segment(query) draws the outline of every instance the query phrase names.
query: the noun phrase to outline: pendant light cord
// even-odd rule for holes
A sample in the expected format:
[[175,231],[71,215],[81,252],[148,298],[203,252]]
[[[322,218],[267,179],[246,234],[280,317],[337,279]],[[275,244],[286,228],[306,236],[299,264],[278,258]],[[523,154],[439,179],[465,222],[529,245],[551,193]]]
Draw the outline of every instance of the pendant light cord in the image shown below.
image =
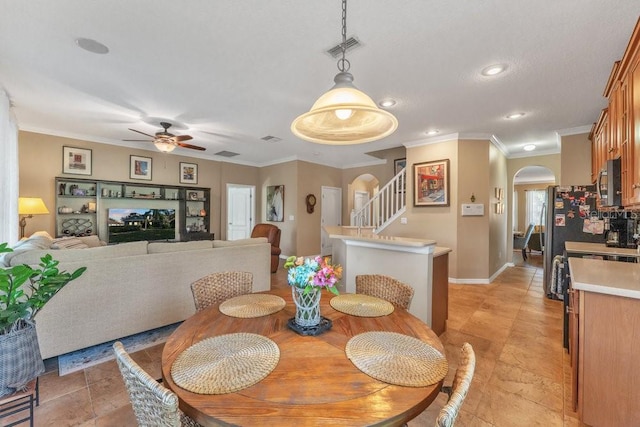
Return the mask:
[[350,68],[350,62],[345,58],[346,54],[346,49],[347,45],[346,40],[347,28],[347,0],[342,0],[342,43],[341,47],[342,53],[342,58],[338,61],[337,65],[338,69],[342,72],[347,72]]

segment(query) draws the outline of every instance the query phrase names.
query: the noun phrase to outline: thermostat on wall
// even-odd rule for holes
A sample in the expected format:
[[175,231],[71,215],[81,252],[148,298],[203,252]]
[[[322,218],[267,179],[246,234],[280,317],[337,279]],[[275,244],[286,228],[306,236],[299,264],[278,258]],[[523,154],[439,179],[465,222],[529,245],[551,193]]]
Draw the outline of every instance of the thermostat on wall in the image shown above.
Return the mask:
[[462,216],[483,216],[484,214],[484,205],[482,204],[462,204]]

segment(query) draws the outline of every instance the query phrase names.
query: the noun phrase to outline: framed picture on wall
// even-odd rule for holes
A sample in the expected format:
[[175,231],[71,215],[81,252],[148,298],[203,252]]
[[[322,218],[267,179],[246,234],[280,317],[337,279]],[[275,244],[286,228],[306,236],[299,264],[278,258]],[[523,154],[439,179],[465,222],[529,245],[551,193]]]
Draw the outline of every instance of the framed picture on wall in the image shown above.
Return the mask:
[[132,155],[130,157],[130,179],[148,180],[152,180],[152,158]]
[[[406,158],[402,158],[400,159],[395,159],[394,162],[394,176],[395,176],[406,167]],[[400,192],[404,193],[406,189],[406,175],[405,173],[405,178],[402,182],[402,186],[397,186],[400,188],[396,188],[396,192]]]
[[63,173],[67,174],[88,175],[92,175],[92,150],[73,147],[63,146]]
[[413,165],[414,181],[414,206],[449,206],[449,159],[440,160],[415,164]]
[[179,182],[185,184],[198,184],[198,165],[194,163],[188,163],[180,162],[180,178]]
[[276,185],[274,186],[267,186],[266,214],[267,221],[278,222],[284,222],[284,185]]

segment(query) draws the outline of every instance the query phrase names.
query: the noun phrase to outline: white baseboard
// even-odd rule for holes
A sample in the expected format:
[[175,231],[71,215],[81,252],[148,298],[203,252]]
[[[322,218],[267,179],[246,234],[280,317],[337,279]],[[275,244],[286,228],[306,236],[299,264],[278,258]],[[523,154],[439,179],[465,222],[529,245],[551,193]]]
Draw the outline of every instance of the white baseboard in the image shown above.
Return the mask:
[[487,279],[466,279],[449,278],[449,283],[462,284],[482,285],[486,285],[491,283],[505,270],[509,267],[513,267],[514,265],[511,261],[510,263],[506,263],[489,278]]

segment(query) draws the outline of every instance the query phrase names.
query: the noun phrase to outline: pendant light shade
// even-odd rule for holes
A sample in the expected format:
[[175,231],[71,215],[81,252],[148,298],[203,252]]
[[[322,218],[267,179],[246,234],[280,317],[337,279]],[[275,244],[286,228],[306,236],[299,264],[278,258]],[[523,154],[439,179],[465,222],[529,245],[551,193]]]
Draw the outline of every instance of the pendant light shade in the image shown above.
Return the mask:
[[172,152],[176,147],[175,145],[169,142],[165,141],[161,139],[157,139],[159,140],[154,141],[154,144],[157,149],[162,152],[167,153]]
[[356,88],[353,84],[353,76],[346,72],[339,72],[334,79],[335,85],[315,102],[310,111],[297,117],[291,125],[292,133],[302,139],[320,144],[341,145],[365,143],[386,137],[395,131],[398,125],[397,119],[390,113],[377,107],[370,97]]
[[350,64],[345,57],[346,51],[346,19],[347,7],[346,0],[342,0],[342,57],[338,62],[339,73],[334,78],[335,85],[314,103],[310,111],[299,116],[294,120],[291,126],[292,133],[302,139],[316,143],[335,145],[345,145],[365,143],[383,138],[393,133],[398,128],[398,121],[391,113],[380,109],[370,97],[353,85],[353,76],[348,72]]

